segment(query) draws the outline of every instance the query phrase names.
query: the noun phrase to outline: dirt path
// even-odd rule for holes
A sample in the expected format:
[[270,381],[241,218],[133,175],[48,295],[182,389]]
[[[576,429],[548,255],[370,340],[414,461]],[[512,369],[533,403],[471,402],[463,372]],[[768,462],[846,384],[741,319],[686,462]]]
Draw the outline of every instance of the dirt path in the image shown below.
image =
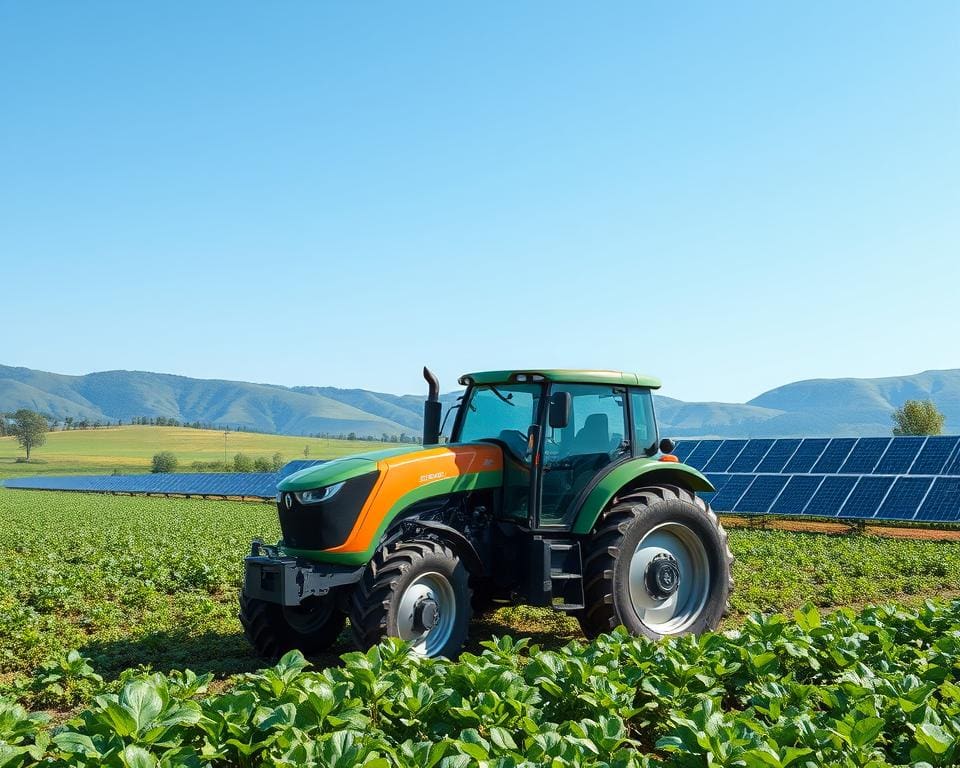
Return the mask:
[[[776,530],[818,533],[841,535],[849,534],[855,530],[848,524],[836,522],[788,519],[771,519],[761,520],[742,517],[721,515],[722,524],[727,528],[739,528],[758,527]],[[881,525],[867,525],[862,531],[867,534],[880,537],[946,541],[960,541],[960,529],[941,529],[917,527],[904,527]]]

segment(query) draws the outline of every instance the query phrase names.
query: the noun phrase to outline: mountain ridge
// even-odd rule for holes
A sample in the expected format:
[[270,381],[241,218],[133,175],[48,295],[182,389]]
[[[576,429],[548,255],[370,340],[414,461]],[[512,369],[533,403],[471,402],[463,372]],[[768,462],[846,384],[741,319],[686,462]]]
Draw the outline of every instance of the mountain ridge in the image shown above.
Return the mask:
[[[172,418],[185,423],[197,422],[290,435],[319,434],[395,435],[419,433],[422,427],[422,396],[320,386],[287,386],[217,379],[197,379],[176,374],[118,370],[71,375],[0,365],[0,413],[28,407],[62,420],[67,417],[105,422],[126,421],[142,416]],[[656,394],[656,406],[662,434],[677,437],[739,437],[852,436],[889,435],[892,429],[891,413],[907,399],[932,399],[946,416],[945,432],[960,433],[960,369],[924,371],[913,375],[876,378],[809,379],[786,384],[763,393],[745,403],[688,402]],[[455,402],[457,391],[441,396],[447,405]]]

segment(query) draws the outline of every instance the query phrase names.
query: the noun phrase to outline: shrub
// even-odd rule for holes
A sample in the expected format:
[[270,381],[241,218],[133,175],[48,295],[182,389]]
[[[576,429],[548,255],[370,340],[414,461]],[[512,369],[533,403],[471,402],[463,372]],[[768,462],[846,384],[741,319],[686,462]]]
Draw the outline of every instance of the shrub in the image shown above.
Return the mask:
[[152,473],[167,473],[174,472],[178,466],[178,461],[174,453],[168,451],[164,451],[153,456],[152,463]]
[[263,457],[259,457],[254,460],[253,466],[255,472],[272,472],[272,465],[270,459]]
[[271,462],[271,470],[276,472],[280,470],[284,465],[285,461],[282,455],[278,452],[273,454]]
[[237,453],[234,457],[234,471],[239,472],[249,472],[253,471],[253,461],[247,456],[241,453]]

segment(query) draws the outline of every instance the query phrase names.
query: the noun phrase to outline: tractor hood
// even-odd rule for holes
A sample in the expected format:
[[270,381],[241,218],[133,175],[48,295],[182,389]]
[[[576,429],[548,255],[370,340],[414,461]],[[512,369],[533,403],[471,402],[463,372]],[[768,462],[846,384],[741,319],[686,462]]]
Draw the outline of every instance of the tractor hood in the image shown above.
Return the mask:
[[279,492],[309,490],[336,484],[377,470],[379,462],[391,458],[424,451],[420,446],[411,445],[391,449],[350,455],[300,470],[282,479],[277,486]]

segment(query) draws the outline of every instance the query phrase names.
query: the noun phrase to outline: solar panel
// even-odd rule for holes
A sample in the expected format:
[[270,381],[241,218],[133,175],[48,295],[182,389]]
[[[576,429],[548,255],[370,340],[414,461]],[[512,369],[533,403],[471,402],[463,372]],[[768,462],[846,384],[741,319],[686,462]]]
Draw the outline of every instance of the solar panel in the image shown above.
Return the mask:
[[880,507],[884,499],[894,482],[894,478],[881,476],[861,476],[854,489],[839,512],[839,518],[861,519],[872,517]]
[[716,452],[704,468],[704,472],[725,472],[747,443],[747,440],[726,440]]
[[737,458],[729,468],[728,471],[737,473],[742,472],[753,472],[774,443],[773,439],[755,439],[749,441]]
[[916,460],[910,468],[910,474],[931,475],[940,474],[954,450],[960,442],[960,436],[932,436],[927,439]]
[[916,519],[931,522],[960,522],[960,477],[942,477],[934,480],[932,488],[923,502]]
[[932,478],[924,477],[898,477],[875,517],[881,519],[888,519],[911,520],[916,516],[919,508],[932,482]]
[[839,471],[842,474],[863,474],[872,472],[881,457],[886,450],[891,438],[860,438]]
[[814,473],[836,473],[856,442],[856,438],[835,438],[830,440],[829,444],[824,451],[820,458],[810,471]]
[[802,514],[808,504],[824,478],[822,475],[793,475],[786,486],[770,508],[770,514],[797,515]]
[[702,469],[721,445],[725,441],[719,440],[702,440],[698,445],[690,454],[686,459],[685,463],[697,469]]
[[686,459],[699,443],[699,441],[693,440],[685,440],[677,442],[673,454],[676,455],[681,462],[686,462]]
[[948,464],[942,473],[948,475],[960,475],[960,446],[955,451],[952,458],[948,460]]
[[277,476],[281,479],[286,477],[294,473],[310,467],[325,463],[325,460],[296,460],[289,462],[280,469]]
[[783,471],[789,474],[810,472],[814,464],[820,457],[829,442],[829,439],[815,438],[803,439],[799,447],[796,452],[784,468]]
[[787,462],[793,455],[801,443],[800,439],[778,439],[770,449],[754,471],[761,473],[778,473],[782,471]]
[[906,474],[916,459],[926,439],[925,437],[917,437],[909,436],[891,440],[889,446],[873,470],[874,474],[884,474],[893,475]]
[[826,517],[835,516],[843,505],[857,481],[857,477],[845,476],[826,476],[804,511],[804,515],[812,515]]
[[18,478],[5,481],[5,487],[20,489],[79,491],[87,492],[120,493],[167,494],[191,496],[238,496],[266,498],[273,498],[276,493],[277,474],[271,473],[181,473],[102,476],[81,476]]
[[776,498],[784,488],[789,478],[785,475],[758,475],[737,503],[734,511],[748,513],[766,513]]
[[711,506],[717,510],[729,512],[734,511],[740,498],[755,478],[751,475],[731,475],[721,489],[715,494],[710,502]]

